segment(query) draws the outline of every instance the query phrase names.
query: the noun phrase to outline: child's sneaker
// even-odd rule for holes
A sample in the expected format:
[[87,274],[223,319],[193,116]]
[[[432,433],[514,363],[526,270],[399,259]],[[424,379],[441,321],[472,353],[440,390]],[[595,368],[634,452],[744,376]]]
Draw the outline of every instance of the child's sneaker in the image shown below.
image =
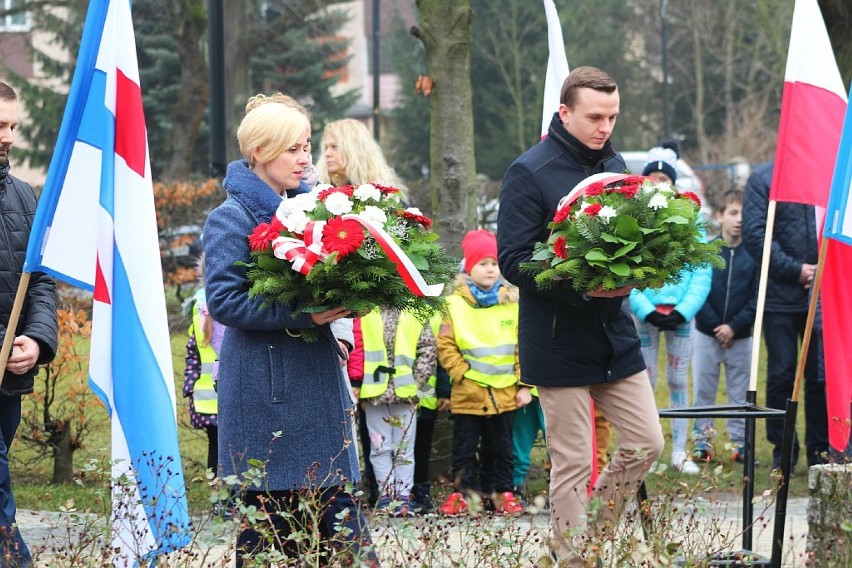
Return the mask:
[[390,497],[386,495],[382,495],[379,499],[376,505],[375,512],[378,514],[387,514],[391,513],[391,501]]
[[494,513],[498,515],[506,515],[508,516],[524,514],[524,507],[518,503],[513,492],[509,491],[505,492],[501,493],[497,499],[497,503],[500,503],[495,508]]
[[700,442],[696,444],[695,448],[692,453],[693,458],[698,461],[708,462],[712,460],[715,456],[715,452],[712,445],[708,442]]
[[732,452],[731,457],[732,461],[736,462],[736,463],[740,464],[744,463],[745,459],[745,449],[743,445],[739,446]]
[[460,492],[453,492],[447,496],[446,500],[439,508],[440,513],[447,516],[455,516],[465,514],[468,508],[468,505]]
[[412,511],[410,502],[410,498],[406,496],[407,497],[397,497],[397,504],[393,508],[390,514],[394,517],[406,517],[412,515]]
[[674,454],[673,452],[672,459],[672,467],[679,472],[689,475],[697,475],[701,473],[700,468],[690,459],[689,459],[685,453],[680,453]]

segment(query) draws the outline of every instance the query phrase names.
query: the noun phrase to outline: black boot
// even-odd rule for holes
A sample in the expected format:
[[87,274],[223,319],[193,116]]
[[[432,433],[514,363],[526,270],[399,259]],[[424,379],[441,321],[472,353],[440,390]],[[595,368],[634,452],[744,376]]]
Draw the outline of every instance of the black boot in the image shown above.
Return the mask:
[[411,497],[412,512],[419,515],[424,514],[428,514],[434,512],[434,505],[431,499],[431,483],[429,482],[420,483],[414,484],[412,488]]

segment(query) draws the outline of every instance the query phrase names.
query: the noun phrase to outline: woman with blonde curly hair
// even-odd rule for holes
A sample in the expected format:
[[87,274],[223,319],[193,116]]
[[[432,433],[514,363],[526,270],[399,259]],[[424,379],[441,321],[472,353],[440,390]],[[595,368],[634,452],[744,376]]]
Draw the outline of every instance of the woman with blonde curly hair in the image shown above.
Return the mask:
[[328,123],[324,130],[321,145],[322,154],[317,164],[321,183],[329,183],[336,186],[377,182],[400,187],[400,183],[395,172],[386,162],[380,147],[364,124],[354,119],[344,119]]

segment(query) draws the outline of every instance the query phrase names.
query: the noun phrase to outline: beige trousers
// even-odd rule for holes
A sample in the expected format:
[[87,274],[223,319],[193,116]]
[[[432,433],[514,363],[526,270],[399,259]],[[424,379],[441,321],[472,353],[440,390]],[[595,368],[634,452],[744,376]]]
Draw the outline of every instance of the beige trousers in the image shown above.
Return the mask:
[[[584,387],[537,387],[544,414],[548,448],[553,464],[550,483],[551,517],[553,531],[552,548],[559,558],[570,564],[582,564],[577,555],[584,547],[583,540],[591,537],[608,523],[614,523],[629,499],[633,498],[651,463],[658,459],[663,449],[664,441],[652,388],[646,371],[615,382]],[[589,407],[589,396],[616,431],[618,445],[609,463],[599,476],[592,493],[592,498],[601,498],[602,507],[592,522],[587,522],[587,488],[591,475],[592,418]]]

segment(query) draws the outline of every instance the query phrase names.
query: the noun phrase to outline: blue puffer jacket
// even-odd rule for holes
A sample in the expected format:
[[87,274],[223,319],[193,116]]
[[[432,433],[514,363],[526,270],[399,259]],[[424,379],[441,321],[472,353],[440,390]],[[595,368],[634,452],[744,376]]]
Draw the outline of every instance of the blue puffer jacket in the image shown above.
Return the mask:
[[[818,244],[815,211],[814,206],[795,203],[778,202],[771,247],[769,273],[764,311],[785,313],[808,312],[809,292],[798,280],[804,263],[816,264],[818,259]],[[744,199],[742,219],[743,243],[747,251],[760,264],[762,257],[767,215],[769,190],[771,185],[774,162],[767,162],[755,168],[747,183]]]
[[734,332],[734,339],[750,337],[755,319],[759,273],[758,266],[742,245],[734,248],[723,246],[719,254],[725,259],[726,267],[720,270],[713,270],[711,289],[707,300],[695,316],[696,330],[709,336],[714,336],[714,329],[719,325],[728,324]]
[[671,284],[667,284],[658,289],[632,290],[629,297],[631,310],[639,320],[644,322],[647,316],[656,309],[657,305],[673,305],[675,310],[683,316],[687,322],[692,320],[695,315],[704,303],[710,291],[712,272],[710,267],[681,272],[678,282]]

